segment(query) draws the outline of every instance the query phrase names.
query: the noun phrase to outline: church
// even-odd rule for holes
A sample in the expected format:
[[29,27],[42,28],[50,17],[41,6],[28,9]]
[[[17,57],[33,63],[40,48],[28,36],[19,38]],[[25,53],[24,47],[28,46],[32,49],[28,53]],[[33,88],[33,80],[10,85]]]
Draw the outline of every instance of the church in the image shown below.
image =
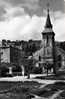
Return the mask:
[[37,60],[37,63],[36,64],[40,65],[44,68],[46,64],[46,67],[48,63],[49,64],[48,66],[50,67],[49,65],[53,66],[52,67],[54,72],[56,68],[57,71],[57,68],[63,68],[64,70],[65,66],[65,51],[63,49],[59,48],[55,45],[55,34],[53,30],[53,26],[51,22],[49,11],[49,9],[47,9],[47,16],[46,21],[43,32],[42,33],[42,41],[41,46],[42,46],[40,50],[37,51],[33,54],[33,58]]

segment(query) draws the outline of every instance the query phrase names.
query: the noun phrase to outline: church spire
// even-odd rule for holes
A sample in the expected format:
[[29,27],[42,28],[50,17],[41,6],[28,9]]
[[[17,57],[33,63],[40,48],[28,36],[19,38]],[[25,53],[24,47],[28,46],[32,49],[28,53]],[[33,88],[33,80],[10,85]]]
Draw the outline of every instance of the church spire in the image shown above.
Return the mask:
[[[46,21],[45,28],[52,28],[52,26],[49,13],[49,8],[47,10],[47,17]],[[49,6],[49,4],[47,5]]]

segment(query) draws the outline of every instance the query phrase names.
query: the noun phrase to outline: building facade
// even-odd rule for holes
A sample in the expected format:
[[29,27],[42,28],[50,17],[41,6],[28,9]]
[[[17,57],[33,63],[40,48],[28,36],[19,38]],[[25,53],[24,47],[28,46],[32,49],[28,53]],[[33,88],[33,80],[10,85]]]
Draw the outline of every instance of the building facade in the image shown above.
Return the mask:
[[2,53],[1,56],[1,64],[2,62],[7,63],[11,63],[18,64],[19,62],[20,49],[14,47],[8,46],[10,47],[0,47],[0,52]]
[[54,63],[54,54],[55,50],[54,52],[55,44],[55,38],[54,40],[55,33],[53,31],[51,22],[49,13],[49,9],[48,8],[47,14],[46,25],[45,23],[44,31],[42,33],[42,44],[43,52],[43,56],[41,57],[43,62],[44,63],[48,62],[52,64]]

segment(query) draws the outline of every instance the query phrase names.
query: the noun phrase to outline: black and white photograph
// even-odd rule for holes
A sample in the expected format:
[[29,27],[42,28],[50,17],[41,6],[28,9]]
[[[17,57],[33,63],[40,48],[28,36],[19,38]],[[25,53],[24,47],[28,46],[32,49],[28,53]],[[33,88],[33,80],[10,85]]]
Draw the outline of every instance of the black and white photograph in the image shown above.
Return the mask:
[[65,0],[0,0],[0,99],[65,99]]

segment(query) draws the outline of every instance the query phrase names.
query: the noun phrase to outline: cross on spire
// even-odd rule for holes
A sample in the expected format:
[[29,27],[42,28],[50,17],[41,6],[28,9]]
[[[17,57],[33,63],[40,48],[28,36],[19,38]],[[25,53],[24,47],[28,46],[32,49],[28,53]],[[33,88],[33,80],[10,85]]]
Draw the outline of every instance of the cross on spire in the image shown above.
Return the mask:
[[49,14],[50,3],[48,1],[47,6],[47,10]]

